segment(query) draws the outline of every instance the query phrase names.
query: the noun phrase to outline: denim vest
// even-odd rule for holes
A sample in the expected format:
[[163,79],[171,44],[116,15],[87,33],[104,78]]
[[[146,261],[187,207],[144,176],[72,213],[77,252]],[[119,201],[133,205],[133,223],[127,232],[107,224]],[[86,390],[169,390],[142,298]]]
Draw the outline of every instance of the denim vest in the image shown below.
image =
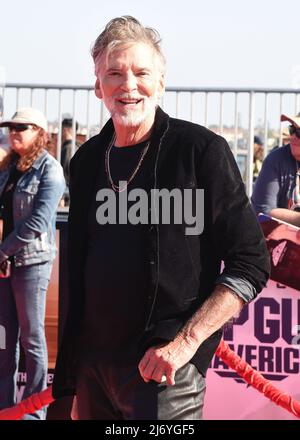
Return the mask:
[[[16,185],[13,196],[13,211],[14,229],[0,245],[0,263],[12,255],[15,266],[25,266],[40,263],[54,259],[56,252],[55,224],[56,216],[56,210],[65,188],[65,182],[62,168],[58,161],[51,156],[47,151],[43,151],[35,161],[30,169],[21,176]],[[0,172],[0,198],[6,185],[9,175],[11,166],[7,170]]]

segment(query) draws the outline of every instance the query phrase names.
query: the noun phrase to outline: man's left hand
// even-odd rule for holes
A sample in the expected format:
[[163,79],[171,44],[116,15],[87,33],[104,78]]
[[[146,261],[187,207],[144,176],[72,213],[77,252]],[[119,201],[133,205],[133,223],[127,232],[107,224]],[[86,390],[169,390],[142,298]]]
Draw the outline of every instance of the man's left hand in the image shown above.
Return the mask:
[[175,339],[167,344],[149,348],[146,352],[138,365],[140,373],[144,381],[147,382],[153,380],[161,384],[165,379],[168,385],[175,385],[175,377],[176,371],[189,362],[189,361],[194,355],[198,348],[198,346],[193,342],[187,340],[184,336],[179,334]]

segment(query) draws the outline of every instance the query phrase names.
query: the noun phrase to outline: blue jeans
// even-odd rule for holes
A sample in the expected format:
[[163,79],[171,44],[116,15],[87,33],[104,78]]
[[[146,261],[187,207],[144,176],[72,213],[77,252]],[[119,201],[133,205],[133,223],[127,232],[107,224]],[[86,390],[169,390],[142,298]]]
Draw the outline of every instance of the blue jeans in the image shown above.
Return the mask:
[[[45,389],[47,385],[48,360],[44,326],[45,316],[46,294],[51,274],[52,262],[45,262],[40,264],[18,267],[12,266],[11,278],[0,279],[0,324],[5,330],[5,349],[1,343],[0,352],[0,409],[6,408],[16,404],[16,386],[19,358],[19,339],[24,350],[25,355],[27,380],[23,396],[23,400],[34,393],[40,392]],[[44,420],[46,416],[46,407],[36,413],[24,416],[24,419]]]

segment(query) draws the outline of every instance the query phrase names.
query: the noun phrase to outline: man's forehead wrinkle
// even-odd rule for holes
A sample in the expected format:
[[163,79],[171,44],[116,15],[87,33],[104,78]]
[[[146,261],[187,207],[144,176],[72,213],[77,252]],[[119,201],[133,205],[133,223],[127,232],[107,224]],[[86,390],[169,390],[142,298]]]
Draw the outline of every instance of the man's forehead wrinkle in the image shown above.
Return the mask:
[[129,68],[133,68],[135,70],[142,70],[149,71],[152,69],[148,66],[143,65],[145,64],[140,64],[130,63],[130,65],[126,64],[125,66],[123,63],[111,63],[106,66],[106,70],[123,70],[125,67],[127,70],[128,66]]

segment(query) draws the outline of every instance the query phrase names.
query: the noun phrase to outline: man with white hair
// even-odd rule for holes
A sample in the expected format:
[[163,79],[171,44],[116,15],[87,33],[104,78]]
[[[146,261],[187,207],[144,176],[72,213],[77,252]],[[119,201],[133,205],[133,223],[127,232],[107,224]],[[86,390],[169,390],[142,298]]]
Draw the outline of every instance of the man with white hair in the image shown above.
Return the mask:
[[[85,143],[71,161],[70,174],[69,251],[69,310],[57,362],[53,387],[54,397],[76,393],[79,419],[150,419],[154,420],[201,419],[205,390],[205,373],[221,338],[221,327],[263,288],[268,278],[269,264],[264,240],[244,189],[244,185],[229,147],[224,139],[201,126],[169,117],[158,105],[165,83],[165,60],[161,51],[159,34],[129,15],[111,20],[97,39],[92,50],[96,73],[95,94],[104,102],[112,117],[99,134]],[[196,224],[203,217],[203,227],[192,229],[187,213],[191,208]],[[161,196],[160,205],[154,200],[159,191]],[[221,259],[226,265],[220,275]],[[174,203],[170,204],[170,193],[174,198]],[[204,200],[197,197],[204,192]]]

